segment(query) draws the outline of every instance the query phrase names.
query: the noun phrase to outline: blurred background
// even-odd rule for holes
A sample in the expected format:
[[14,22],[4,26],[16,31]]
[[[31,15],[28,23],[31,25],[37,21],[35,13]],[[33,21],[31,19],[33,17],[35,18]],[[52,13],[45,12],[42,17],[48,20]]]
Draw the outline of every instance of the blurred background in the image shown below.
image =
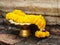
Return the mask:
[[[10,45],[8,44],[13,45],[60,45],[60,0],[0,0],[0,37],[1,45],[4,45],[2,44],[6,45]],[[48,38],[44,39],[38,39],[32,36],[27,38],[18,37],[15,35],[10,34],[11,31],[9,30],[20,30],[14,26],[15,27],[10,26],[6,20],[5,18],[5,14],[12,11],[12,10],[17,9],[21,10],[27,14],[33,14],[37,15],[38,14],[42,14],[46,20],[47,23],[46,28],[51,34],[52,35]],[[6,35],[7,35],[7,36],[6,37]],[[9,38],[8,39],[8,37],[9,37]],[[16,37],[17,37],[17,38],[16,39]],[[10,40],[12,41],[9,41]],[[5,43],[6,43],[7,44],[5,44]]]

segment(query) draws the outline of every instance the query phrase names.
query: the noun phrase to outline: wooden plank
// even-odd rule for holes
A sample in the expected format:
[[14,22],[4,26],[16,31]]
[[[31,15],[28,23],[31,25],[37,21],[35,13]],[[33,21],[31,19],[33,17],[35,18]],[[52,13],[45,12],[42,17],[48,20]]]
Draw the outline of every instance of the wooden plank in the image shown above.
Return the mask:
[[21,40],[18,38],[15,37],[17,36],[10,34],[0,34],[0,41],[4,42],[8,44],[13,44],[19,41]]
[[60,16],[58,13],[59,12],[60,14],[59,10],[60,12],[59,8],[60,10],[60,5],[59,7],[60,1],[58,0],[8,0],[10,1],[6,0],[0,0],[0,10],[7,11],[5,12],[11,11],[15,9],[20,9],[24,11],[25,13],[32,14],[38,14],[49,15],[56,16]]
[[8,0],[10,1],[6,0],[0,0],[0,10],[2,10],[3,11],[2,15],[4,16],[6,14],[3,12],[10,12],[11,11],[15,9],[19,9],[23,11],[28,14],[40,14],[44,15],[45,18],[47,22],[47,25],[52,25],[53,24],[54,25],[59,24],[60,26],[60,20],[59,22],[60,18],[60,7],[59,3],[60,5],[60,0]]

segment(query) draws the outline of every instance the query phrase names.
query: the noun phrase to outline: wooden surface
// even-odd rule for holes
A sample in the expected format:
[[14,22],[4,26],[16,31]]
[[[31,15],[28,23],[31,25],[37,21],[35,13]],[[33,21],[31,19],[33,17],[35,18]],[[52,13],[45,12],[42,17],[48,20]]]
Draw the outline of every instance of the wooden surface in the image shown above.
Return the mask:
[[[60,6],[59,5],[60,1],[58,0],[8,0],[10,1],[6,0],[0,0],[0,10],[9,11],[13,10],[14,9],[20,9],[26,12],[26,13],[39,14],[40,14],[53,15],[60,16],[60,15],[58,15],[58,13],[60,10],[59,11]],[[57,13],[57,11],[58,11],[58,12]]]
[[60,18],[60,0],[0,0],[0,10],[2,10],[4,12],[9,12],[15,9],[19,9],[23,11],[28,14],[42,14],[45,18],[47,22],[47,25],[53,25],[51,24],[56,25],[56,24],[60,25],[60,20],[59,22]]
[[[11,30],[9,29],[9,27],[7,26],[7,29],[6,26],[4,26],[4,25],[2,26],[2,25],[0,25],[1,26],[0,28],[2,27],[5,27],[5,30],[0,30],[0,45],[60,45],[60,26],[57,25],[54,25],[54,26],[48,26],[46,28],[47,30],[50,31],[51,34],[50,37],[47,38],[43,38],[43,39],[40,38],[39,40],[39,39],[33,36],[31,36],[27,38],[23,38],[15,35],[17,35],[11,34],[12,29]],[[15,31],[15,28],[14,28]],[[11,28],[12,28],[12,27]],[[10,31],[9,31],[10,30]]]
[[[50,33],[51,34],[50,37],[43,39],[39,39],[33,36],[33,35],[27,38],[23,38],[18,36],[17,34],[16,36],[17,31],[15,30],[19,30],[21,29],[14,25],[13,26],[9,23],[8,22],[7,20],[6,22],[5,15],[6,13],[2,11],[0,11],[1,12],[0,15],[0,45],[60,45],[60,25],[48,25],[46,27],[46,31],[47,29]],[[50,16],[45,16],[47,19],[46,19],[48,23],[48,24],[51,23],[49,24],[53,24],[57,21],[55,21],[55,16],[54,18]],[[11,32],[14,31],[14,34]],[[49,20],[47,20],[48,18]],[[50,20],[50,19],[51,19],[52,20]],[[53,23],[53,21],[54,21],[54,22]],[[33,30],[32,29],[32,31],[33,31]]]

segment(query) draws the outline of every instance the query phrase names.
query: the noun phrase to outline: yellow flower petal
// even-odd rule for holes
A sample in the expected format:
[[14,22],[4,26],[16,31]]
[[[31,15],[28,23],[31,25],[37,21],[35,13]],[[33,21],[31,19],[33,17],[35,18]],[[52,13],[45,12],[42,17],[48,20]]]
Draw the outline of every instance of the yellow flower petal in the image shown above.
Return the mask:
[[15,10],[11,13],[14,13],[21,16],[27,15],[22,11],[20,10]]
[[51,36],[49,35],[51,34],[47,31],[45,32],[47,37]]

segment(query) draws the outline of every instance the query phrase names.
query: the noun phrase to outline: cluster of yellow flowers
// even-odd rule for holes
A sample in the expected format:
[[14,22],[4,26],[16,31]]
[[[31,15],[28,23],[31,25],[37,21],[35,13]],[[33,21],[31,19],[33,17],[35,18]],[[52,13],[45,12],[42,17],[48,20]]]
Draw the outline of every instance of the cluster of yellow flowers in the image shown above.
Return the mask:
[[40,31],[36,31],[35,34],[36,37],[40,38],[49,37],[50,35],[48,31],[44,32]]
[[[46,22],[44,18],[42,15],[28,15],[28,14],[26,14],[22,11],[21,10],[15,10],[11,12],[6,14],[6,18],[7,20],[13,20],[14,22],[16,22],[16,23],[31,23],[31,24],[34,24],[37,25],[40,30],[42,31],[45,27],[46,26]],[[36,32],[38,34],[35,34],[35,35],[39,35],[39,33]],[[45,33],[44,32],[42,37],[44,37],[44,35]],[[46,33],[47,34],[47,33]],[[41,35],[41,34],[40,34]],[[38,37],[38,36],[37,37]]]
[[44,29],[46,24],[46,22],[42,15],[28,15],[23,12],[19,10],[14,10],[14,11],[6,14],[6,19],[9,20],[13,20],[14,22],[21,23],[29,23],[36,24],[40,29]]

